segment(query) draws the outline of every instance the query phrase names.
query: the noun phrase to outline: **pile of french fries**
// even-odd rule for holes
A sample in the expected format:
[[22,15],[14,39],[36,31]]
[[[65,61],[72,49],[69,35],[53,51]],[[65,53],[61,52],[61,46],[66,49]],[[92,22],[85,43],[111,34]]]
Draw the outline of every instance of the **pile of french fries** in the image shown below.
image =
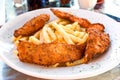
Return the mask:
[[85,43],[88,37],[88,34],[86,33],[84,28],[81,28],[79,24],[77,23],[79,22],[73,22],[73,23],[67,20],[63,19],[59,19],[55,20],[44,25],[44,27],[33,35],[32,36],[24,37],[20,36],[16,38],[13,39],[13,42],[17,45],[19,42],[19,40],[27,41],[32,42],[36,44],[47,43],[55,42],[62,43],[73,44],[77,44],[79,45]]
[[79,22],[73,22],[73,23],[67,20],[63,19],[58,19],[56,20],[55,20],[46,24],[40,31],[36,32],[33,36],[25,37],[20,38],[20,40],[26,40],[30,42],[32,42],[36,44],[47,43],[56,42],[60,43],[75,44],[83,44],[85,41],[86,43],[86,41],[88,37],[88,35],[85,31],[85,29],[81,28],[79,24],[77,23]]

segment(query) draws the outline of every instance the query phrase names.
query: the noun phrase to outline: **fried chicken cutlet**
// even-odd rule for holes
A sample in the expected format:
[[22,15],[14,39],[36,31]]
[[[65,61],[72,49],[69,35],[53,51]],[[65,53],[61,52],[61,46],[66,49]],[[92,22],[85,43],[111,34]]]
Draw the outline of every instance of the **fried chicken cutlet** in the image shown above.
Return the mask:
[[69,20],[70,21],[74,22],[78,22],[80,26],[84,27],[85,28],[86,28],[91,24],[87,19],[78,17],[73,15],[66,12],[61,11],[57,9],[50,9],[53,13],[55,15],[60,18]]
[[91,24],[89,28],[87,28],[87,32],[89,35],[87,42],[86,48],[85,51],[84,55],[85,53],[84,59],[84,63],[88,63],[88,62],[93,59],[91,58],[95,58],[94,57],[99,55],[104,54],[105,51],[109,49],[108,48],[110,44],[110,38],[108,34],[104,32],[104,31],[103,27],[104,29],[103,25],[99,24],[92,24],[92,26]]
[[17,47],[18,52],[18,56],[21,61],[24,62],[33,63],[46,66],[55,65],[53,64],[60,63],[71,62],[82,58],[83,56],[84,51],[85,47],[85,44],[79,45],[66,44],[60,43],[45,43],[37,45],[33,43],[29,42],[20,41]]
[[29,21],[24,24],[23,26],[16,30],[15,29],[14,35],[15,37],[22,36],[29,36],[35,33],[36,31],[40,30],[49,19],[51,17],[47,14],[41,14],[38,16],[33,18]]

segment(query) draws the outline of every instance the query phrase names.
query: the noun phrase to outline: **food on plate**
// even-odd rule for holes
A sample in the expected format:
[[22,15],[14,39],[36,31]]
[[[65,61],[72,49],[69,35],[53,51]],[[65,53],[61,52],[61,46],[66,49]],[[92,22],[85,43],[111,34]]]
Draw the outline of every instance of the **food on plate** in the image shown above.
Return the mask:
[[[18,55],[19,59],[23,62],[25,62],[37,64],[45,66],[55,66],[53,67],[62,66],[72,66],[80,64],[87,63],[91,60],[98,55],[104,54],[104,52],[108,50],[110,43],[110,39],[109,34],[105,33],[104,29],[105,29],[104,25],[100,23],[90,23],[90,21],[84,18],[80,18],[69,13],[60,11],[56,9],[49,9],[59,18],[52,21],[43,24],[45,25],[40,28],[40,29],[30,35],[26,36],[20,34],[19,36],[15,36],[14,34],[14,43],[15,43],[17,47]],[[27,21],[30,23],[32,22]],[[21,28],[17,29],[20,30]],[[48,19],[45,20],[48,21]],[[23,29],[26,30],[28,29]]]
[[110,44],[110,39],[109,35],[104,32],[104,25],[99,23],[96,23],[92,24],[86,19],[79,18],[75,16],[65,12],[60,11],[56,9],[51,9],[51,10],[57,17],[70,20],[71,21],[76,21],[82,26],[80,27],[85,27],[88,34],[89,35],[86,44],[87,42],[86,48],[84,54],[85,55],[82,61],[84,62],[82,63],[86,63],[89,62],[92,58],[96,56],[104,53],[108,48]]
[[81,59],[83,57],[83,53],[85,48],[85,44],[79,45],[68,44],[60,43],[44,43],[37,45],[39,44],[35,44],[31,42],[20,41],[17,48],[19,53],[18,56],[20,60],[24,62],[33,63],[46,66],[54,65],[54,64],[58,63],[60,64],[59,67],[62,63],[62,66],[66,62],[72,62],[76,60]]
[[88,31],[90,27],[90,30],[91,29],[94,28],[98,29],[100,31],[104,32],[105,27],[104,26],[103,24],[97,23],[92,23],[94,24],[89,25],[89,28],[87,28]]
[[49,20],[50,16],[47,14],[41,14],[38,16],[33,18],[29,21],[25,23],[22,27],[16,30],[15,29],[14,36],[17,37],[21,35],[24,36],[29,36],[33,34],[44,26],[45,23]]
[[56,16],[60,18],[69,20],[73,22],[78,22],[81,26],[85,28],[89,27],[90,23],[91,25],[90,21],[86,20],[88,19],[78,17],[73,15],[66,12],[61,11],[57,9],[50,9]]
[[[110,40],[109,35],[105,33],[102,29],[103,25],[98,24],[100,25],[97,24],[96,27],[94,23],[93,26],[91,25],[92,26],[87,29],[87,34],[88,32],[89,36],[87,40],[87,45],[86,46],[85,53],[83,54],[85,54],[84,58],[84,62],[86,63],[90,61],[91,59],[92,61],[92,58],[96,56],[104,53],[108,48],[110,44]],[[100,27],[101,25],[101,29]]]
[[[14,43],[16,44],[18,52],[18,56],[21,61],[25,62],[34,63],[46,66],[54,65],[53,66],[57,64],[57,66],[61,66],[62,65],[66,66],[70,65],[65,63],[67,62],[71,62],[70,63],[82,58],[84,54],[83,55],[86,45],[86,41],[88,37],[88,35],[84,28],[81,28],[78,22],[71,22],[67,20],[63,19],[56,19],[44,25],[44,27],[32,35],[27,37],[22,36],[16,37],[15,36]],[[51,61],[53,62],[50,62]]]

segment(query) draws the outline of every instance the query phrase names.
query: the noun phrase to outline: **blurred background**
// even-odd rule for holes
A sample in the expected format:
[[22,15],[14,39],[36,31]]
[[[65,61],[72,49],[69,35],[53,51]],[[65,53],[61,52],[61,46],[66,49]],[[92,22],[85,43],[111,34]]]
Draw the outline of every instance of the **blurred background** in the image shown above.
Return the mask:
[[13,19],[16,16],[21,14],[32,10],[44,8],[57,7],[65,7],[77,9],[85,9],[94,11],[98,12],[105,13],[112,15],[116,17],[120,17],[120,0],[1,0],[0,5],[0,12],[1,10],[0,17],[1,17],[0,21],[0,25],[1,25],[8,21],[9,20]]

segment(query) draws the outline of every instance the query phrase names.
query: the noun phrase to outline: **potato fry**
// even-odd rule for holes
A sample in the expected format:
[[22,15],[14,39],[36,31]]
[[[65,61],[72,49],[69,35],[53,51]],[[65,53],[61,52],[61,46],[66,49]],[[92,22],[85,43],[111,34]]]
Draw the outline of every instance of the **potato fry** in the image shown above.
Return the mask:
[[82,38],[81,40],[80,38],[73,35],[69,34],[70,37],[74,43],[82,42]]
[[40,30],[33,35],[34,36],[38,39],[40,39],[40,36],[39,36],[41,32],[41,30]]
[[73,30],[65,26],[61,25],[60,25],[65,31],[66,32],[70,34],[73,34],[75,32]]
[[57,39],[55,34],[53,30],[49,27],[47,27],[47,31],[50,36],[52,39],[52,41],[55,41]]
[[31,36],[30,38],[29,36],[29,42],[33,42],[35,44],[40,44],[40,40],[38,40],[35,36]]
[[66,27],[70,28],[71,30],[72,28],[72,24],[67,24]]
[[84,34],[86,35],[82,38],[82,41],[78,42],[78,45],[86,42],[88,38],[88,34]]
[[21,39],[22,37],[23,36],[17,36],[19,37],[14,37],[13,36],[12,41],[15,42]]
[[82,59],[74,61],[75,62],[67,62],[66,65],[68,66],[72,66],[84,63],[84,59],[82,57]]
[[62,21],[64,19],[59,18],[51,22],[55,22],[58,23]]
[[60,24],[59,26],[55,21],[53,24],[53,26],[54,28],[61,33],[65,41],[69,44],[74,44],[70,37],[68,35],[64,30],[65,29],[61,28]]
[[44,42],[43,35],[43,31],[41,30],[39,37],[40,35],[40,43],[43,43]]
[[57,42],[61,42],[66,43],[62,35],[57,31],[55,31],[56,36],[57,38]]
[[77,37],[83,38],[86,33],[84,32],[80,32],[79,36]]
[[78,22],[74,22],[72,25],[72,30],[76,30],[77,25],[78,27]]
[[45,25],[43,28],[43,32],[42,30],[43,34],[43,38],[45,43],[50,43],[51,41],[51,40],[47,32],[47,31],[46,27],[49,25]]
[[59,23],[59,24],[64,25],[70,24],[70,21],[64,20],[60,22]]

